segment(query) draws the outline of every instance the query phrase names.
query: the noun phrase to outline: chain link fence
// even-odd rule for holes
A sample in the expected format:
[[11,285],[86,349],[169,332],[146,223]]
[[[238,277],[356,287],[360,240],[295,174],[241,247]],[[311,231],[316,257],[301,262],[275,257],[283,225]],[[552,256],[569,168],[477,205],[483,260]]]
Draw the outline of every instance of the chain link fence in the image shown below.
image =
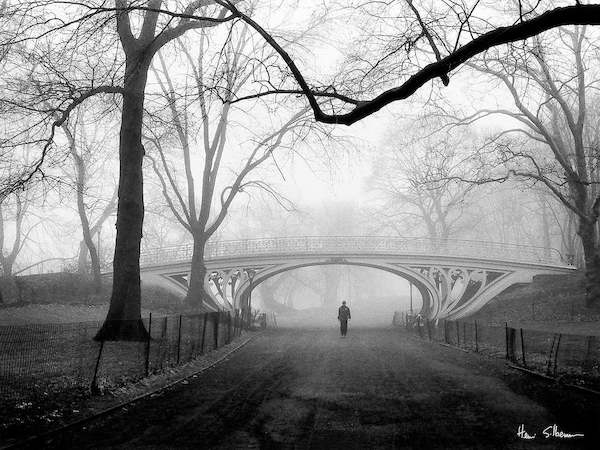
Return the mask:
[[403,327],[422,338],[472,351],[505,358],[512,363],[552,377],[560,378],[563,382],[590,387],[600,391],[600,336],[557,333],[505,326],[482,325],[476,321],[431,321],[423,319],[420,315],[415,316],[398,311],[394,316],[394,325]]
[[75,397],[116,387],[171,367],[188,362],[198,356],[227,344],[249,326],[257,317],[235,311],[156,317],[151,315],[143,320],[151,338],[144,342],[114,341],[96,342],[93,338],[102,324],[98,322],[87,322],[64,324],[42,324],[0,327],[0,403],[13,406],[47,403],[54,396],[66,394]]

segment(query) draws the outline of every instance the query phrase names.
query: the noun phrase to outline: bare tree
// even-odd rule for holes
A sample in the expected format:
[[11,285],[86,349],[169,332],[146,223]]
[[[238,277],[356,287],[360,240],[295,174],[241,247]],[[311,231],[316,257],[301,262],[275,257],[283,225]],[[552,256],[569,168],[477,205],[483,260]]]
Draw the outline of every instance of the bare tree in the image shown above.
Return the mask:
[[486,54],[480,62],[471,62],[470,66],[501,81],[514,102],[514,109],[486,109],[462,119],[462,123],[469,123],[491,115],[504,115],[516,120],[521,126],[504,129],[493,138],[485,151],[492,160],[490,173],[476,182],[504,181],[512,176],[541,184],[578,218],[578,233],[583,247],[587,278],[588,306],[600,299],[600,262],[598,224],[600,209],[600,177],[598,173],[598,144],[600,140],[597,126],[600,116],[588,106],[596,98],[592,93],[600,78],[587,67],[592,61],[590,45],[584,26],[571,29],[560,29],[553,34],[562,45],[553,47],[536,38],[534,47],[521,51],[514,50],[507,54]]
[[[600,22],[600,5],[578,5],[524,13],[520,9],[516,15],[517,22],[505,27],[488,24],[470,28],[469,17],[459,16],[458,38],[455,47],[436,52],[436,61],[420,69],[399,86],[386,90],[371,100],[358,100],[338,93],[333,89],[315,90],[311,88],[294,62],[282,46],[250,17],[237,9],[236,2],[225,0],[206,0],[190,1],[181,12],[164,9],[162,0],[152,0],[141,3],[115,0],[115,8],[103,4],[91,6],[77,2],[61,2],[62,8],[56,8],[55,2],[33,2],[32,9],[41,5],[41,14],[33,15],[29,9],[25,17],[39,20],[28,29],[28,35],[41,40],[51,31],[64,32],[75,30],[67,39],[71,47],[80,46],[92,34],[99,35],[98,30],[104,31],[116,21],[118,37],[118,49],[124,52],[124,70],[121,84],[113,83],[80,87],[69,85],[69,89],[54,93],[60,117],[48,124],[51,131],[48,139],[41,143],[40,156],[25,173],[11,179],[9,185],[25,183],[42,170],[42,165],[52,146],[54,132],[77,106],[99,94],[122,94],[122,119],[119,144],[120,176],[114,267],[113,291],[106,323],[98,334],[97,339],[143,339],[147,334],[140,319],[139,256],[143,217],[142,164],[143,157],[142,130],[145,90],[148,72],[154,54],[172,40],[195,28],[207,28],[237,18],[246,22],[267,40],[283,59],[300,87],[288,91],[300,92],[306,96],[317,120],[330,123],[351,124],[373,113],[391,102],[407,98],[429,81],[439,77],[446,85],[450,73],[470,58],[493,46],[525,39],[557,26],[572,24],[596,24]],[[316,99],[320,96],[339,100],[352,109],[339,114],[323,112],[322,106]],[[47,20],[47,12],[56,19],[57,10],[69,12],[63,20]],[[436,46],[435,37],[428,42]],[[142,11],[141,18],[136,11]],[[51,45],[39,52],[45,52]]]
[[157,51],[168,43],[192,29],[212,27],[227,20],[225,8],[214,16],[202,17],[190,17],[198,10],[213,2],[207,1],[191,1],[185,9],[177,25],[171,27],[172,16],[161,30],[157,27],[161,12],[162,0],[149,0],[137,38],[134,34],[129,1],[116,0],[117,16],[117,30],[125,55],[125,64],[124,83],[122,89],[123,100],[119,150],[120,171],[118,196],[117,231],[113,264],[113,289],[107,318],[96,339],[130,338],[135,340],[147,334],[140,319],[141,305],[139,257],[144,212],[142,163],[144,152],[142,136],[145,91],[148,73],[153,58]]
[[571,210],[564,208],[563,204],[555,205],[549,202],[549,208],[551,212],[553,219],[560,231],[560,250],[562,255],[564,255],[568,263],[573,264],[579,267],[584,267],[585,263],[581,241],[577,233],[577,216]]
[[[475,138],[465,133],[435,135],[429,126],[419,128],[417,124],[412,123],[405,128],[413,131],[401,133],[393,132],[374,164],[371,187],[382,195],[384,203],[379,209],[378,216],[399,234],[413,236],[424,231],[426,236],[441,243],[459,232],[463,224],[464,214],[472,200],[470,196],[473,186],[456,180],[471,169],[470,165],[464,161],[464,153],[474,144]],[[402,152],[401,148],[411,148],[411,152]]]
[[[2,276],[12,276],[13,270],[16,259],[26,243],[31,232],[35,226],[26,227],[24,222],[30,203],[30,193],[26,191],[24,192],[16,192],[9,196],[0,199],[0,264],[2,271]],[[11,232],[7,233],[7,228],[11,222],[13,224],[13,228]],[[6,242],[8,236],[11,236],[11,243]]]
[[[14,49],[20,44],[20,61],[12,60],[9,70],[5,70],[0,100],[2,112],[27,118],[27,122],[12,121],[0,140],[7,149],[23,138],[23,127],[29,127],[29,136],[36,136],[29,143],[39,148],[35,159],[5,171],[2,193],[6,194],[35,179],[48,177],[45,166],[53,153],[56,132],[80,105],[100,95],[120,95],[121,117],[119,140],[119,181],[116,242],[113,263],[114,272],[111,302],[105,323],[96,339],[144,339],[148,336],[140,317],[140,293],[139,254],[144,208],[142,182],[143,145],[141,141],[146,83],[151,62],[158,50],[190,30],[213,27],[234,18],[212,0],[190,0],[184,5],[166,3],[160,0],[137,1],[117,0],[113,2],[37,1],[24,2],[18,9],[14,20],[23,24],[23,32],[4,43]],[[33,89],[22,81],[35,78]],[[44,87],[41,99],[38,89],[40,85]],[[29,68],[33,65],[36,69],[33,76]],[[45,104],[53,105],[49,111]]]
[[[93,187],[93,177],[105,167],[97,162],[99,158],[101,162],[108,156],[102,150],[107,143],[105,135],[101,140],[94,136],[89,136],[86,131],[85,114],[80,110],[75,120],[64,123],[61,128],[67,140],[68,149],[73,162],[73,180],[76,198],[77,212],[81,223],[83,238],[79,247],[78,266],[80,273],[88,273],[87,254],[90,258],[93,280],[96,291],[101,289],[101,264],[99,250],[94,241],[95,237],[99,235],[102,225],[116,210],[117,191],[116,186],[107,202],[100,198],[93,198],[90,191]],[[100,174],[104,179],[100,186],[106,187],[106,174]]]
[[[219,307],[205,290],[204,284],[207,272],[204,259],[206,244],[223,222],[233,201],[240,192],[256,188],[271,190],[266,182],[248,178],[260,165],[273,158],[273,153],[280,147],[291,146],[288,134],[292,140],[298,137],[301,130],[306,133],[308,107],[299,111],[275,129],[245,145],[249,149],[246,155],[234,158],[242,162],[241,166],[222,190],[215,206],[215,194],[222,176],[227,149],[231,146],[227,138],[233,123],[232,105],[227,101],[242,88],[253,74],[252,61],[242,53],[248,43],[245,28],[235,38],[230,34],[216,62],[207,61],[203,56],[206,42],[201,37],[198,55],[192,55],[186,45],[180,40],[182,52],[185,56],[193,76],[193,94],[176,88],[175,82],[169,72],[163,57],[159,54],[161,70],[154,70],[154,74],[160,86],[170,114],[168,120],[172,125],[172,132],[181,151],[181,158],[185,175],[183,186],[179,186],[165,137],[157,135],[155,126],[150,125],[147,136],[148,148],[154,148],[160,158],[155,158],[148,154],[155,172],[159,179],[166,202],[179,222],[192,235],[194,246],[186,303],[191,306],[207,306],[214,309]],[[220,86],[211,88],[204,74],[210,64],[218,69]],[[193,164],[197,154],[202,162],[199,168]],[[201,173],[199,184],[195,172]]]
[[[44,164],[53,151],[55,133],[68,119],[72,112],[85,102],[101,94],[117,94],[121,96],[121,119],[119,139],[119,158],[120,162],[115,251],[113,261],[113,289],[107,319],[95,338],[101,340],[124,339],[135,340],[147,338],[147,333],[141,320],[139,254],[144,210],[142,164],[143,158],[142,133],[145,93],[149,69],[153,58],[158,50],[190,30],[213,27],[234,18],[212,0],[191,0],[183,6],[167,4],[160,0],[137,1],[115,0],[114,4],[105,2],[84,3],[73,1],[59,2],[49,0],[25,2],[19,16],[27,24],[25,33],[11,42],[32,44],[24,47],[24,62],[35,61],[37,71],[33,76],[42,79],[33,92],[17,82],[9,83],[0,103],[39,117],[29,127],[46,137],[34,140],[40,149],[37,159],[24,165],[24,169],[10,173],[3,191],[8,192],[39,177],[45,177]],[[44,86],[44,97],[39,101],[38,85]],[[54,105],[49,112],[42,104]],[[20,136],[18,129],[8,137]],[[9,99],[16,94],[18,99]]]
[[[444,17],[434,5],[427,15],[436,16],[429,25],[412,1],[387,3],[369,2],[362,3],[368,8],[374,8],[375,16],[391,18],[401,23],[404,32],[390,51],[380,56],[364,73],[386,73],[381,68],[383,62],[394,60],[394,70],[389,71],[389,77],[380,77],[383,91],[372,99],[354,98],[351,93],[342,93],[334,85],[324,88],[312,87],[290,54],[279,44],[277,39],[258,23],[227,0],[218,0],[236,16],[247,23],[275,49],[286,64],[299,88],[282,85],[237,99],[237,101],[277,93],[299,93],[306,96],[317,121],[350,125],[376,112],[390,103],[408,98],[429,81],[439,78],[445,86],[450,83],[450,73],[474,57],[494,47],[528,39],[551,29],[568,25],[595,25],[600,23],[600,4],[583,5],[578,0],[575,5],[562,7],[540,6],[541,2],[525,6],[524,2],[517,2],[495,17],[511,17],[514,21],[505,26],[496,25],[488,18],[478,17],[475,13],[480,2],[443,2],[448,12]],[[579,217],[586,216],[580,223],[579,233],[583,241],[587,241],[594,250],[586,253],[586,260],[588,280],[588,304],[600,301],[600,256],[595,248],[597,219],[600,202],[596,197],[589,199],[584,187],[590,186],[589,165],[584,158],[576,158],[574,172],[568,160],[565,165],[571,167],[567,172],[567,181],[581,200],[577,206]],[[566,124],[574,135],[584,126],[585,114],[581,108],[575,117],[572,113]],[[413,20],[408,19],[408,14],[392,14],[389,10],[400,3],[413,14]],[[332,99],[330,111],[325,111],[317,101],[319,97]],[[436,60],[424,66],[417,61],[428,55]],[[583,77],[582,60],[576,60],[580,82]],[[549,93],[556,99],[559,88],[552,82],[548,87],[555,93]],[[582,45],[575,30],[572,34],[573,46]],[[549,68],[546,61],[542,70],[542,78],[551,79],[544,71]],[[455,19],[454,26],[447,27],[444,18]],[[389,79],[400,76],[406,80],[399,84]],[[414,74],[407,76],[407,67],[416,67]],[[578,86],[579,96],[583,95],[585,83]],[[534,56],[540,62],[544,62],[544,56],[538,53]],[[566,106],[559,103],[555,109],[560,112]],[[406,56],[404,60],[398,61],[398,54]],[[385,89],[390,82],[395,86]],[[434,27],[442,21],[443,26]],[[337,101],[337,106],[333,106],[333,100]],[[420,45],[421,40],[427,48]]]

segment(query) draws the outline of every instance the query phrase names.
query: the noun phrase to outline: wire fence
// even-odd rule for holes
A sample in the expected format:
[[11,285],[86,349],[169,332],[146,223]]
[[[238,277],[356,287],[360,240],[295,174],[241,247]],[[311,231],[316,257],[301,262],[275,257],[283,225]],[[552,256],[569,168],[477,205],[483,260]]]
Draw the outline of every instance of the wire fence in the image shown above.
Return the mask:
[[482,325],[476,321],[430,321],[401,311],[394,314],[394,325],[403,327],[422,338],[472,351],[505,358],[512,363],[562,380],[567,383],[588,386],[596,389],[600,389],[600,336],[567,334],[503,326]]
[[42,324],[0,327],[0,403],[8,405],[30,405],[36,403],[46,403],[58,395],[76,396],[99,392],[134,381],[167,368],[177,366],[229,343],[245,329],[254,324],[266,328],[266,316],[251,315],[237,311],[156,317],[151,315],[143,319],[145,327],[149,332],[149,339],[144,342],[116,341],[96,342],[93,338],[101,325],[100,321],[63,324]]

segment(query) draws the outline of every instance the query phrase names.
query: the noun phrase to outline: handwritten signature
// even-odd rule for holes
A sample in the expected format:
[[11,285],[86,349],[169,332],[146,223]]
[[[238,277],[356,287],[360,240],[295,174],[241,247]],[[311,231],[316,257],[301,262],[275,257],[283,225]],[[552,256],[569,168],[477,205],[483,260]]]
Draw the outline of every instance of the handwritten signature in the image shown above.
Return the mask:
[[[553,424],[546,427],[542,430],[542,435],[545,439],[552,438],[564,439],[581,438],[585,437],[583,433],[572,433],[563,431],[559,428],[557,424]],[[516,433],[518,437],[525,440],[531,440],[536,439],[537,433],[530,434],[525,428],[525,424],[520,424]]]

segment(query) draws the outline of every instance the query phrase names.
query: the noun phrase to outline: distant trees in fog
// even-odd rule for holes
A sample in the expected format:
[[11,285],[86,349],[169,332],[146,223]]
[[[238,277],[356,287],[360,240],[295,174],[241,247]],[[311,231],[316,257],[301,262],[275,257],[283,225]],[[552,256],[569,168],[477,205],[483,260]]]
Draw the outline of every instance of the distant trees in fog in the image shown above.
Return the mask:
[[[24,223],[28,208],[31,206],[30,201],[31,193],[27,192],[14,192],[0,199],[0,269],[2,272],[2,276],[12,276],[15,262],[27,241],[30,232],[33,227],[25,228]],[[8,223],[12,224],[12,228],[10,231]]]
[[[372,31],[379,37],[374,45],[361,47],[347,69],[347,77],[337,90],[336,84],[319,89],[313,86],[294,59],[280,46],[277,38],[232,4],[227,5],[231,13],[251,26],[277,51],[293,76],[297,90],[288,85],[269,86],[257,95],[291,92],[300,93],[306,97],[318,122],[350,125],[368,117],[387,105],[410,97],[428,82],[438,78],[447,86],[453,71],[465,64],[499,78],[507,87],[519,111],[511,116],[523,123],[516,129],[531,139],[549,145],[560,171],[549,170],[546,163],[515,145],[500,145],[505,162],[519,162],[508,171],[512,175],[534,179],[542,183],[568,208],[579,217],[578,233],[584,250],[587,277],[588,305],[600,302],[600,255],[598,225],[600,210],[597,174],[598,155],[594,137],[586,143],[583,135],[592,128],[587,127],[586,89],[590,88],[586,80],[585,52],[589,50],[585,37],[585,28],[562,28],[551,34],[573,52],[568,65],[560,55],[550,55],[539,34],[561,26],[595,24],[600,8],[597,4],[556,7],[530,2],[490,5],[438,2],[426,5],[408,1],[386,3],[368,2],[354,5],[374,21]],[[536,92],[537,108],[531,108],[521,96],[527,97],[530,89]],[[326,110],[317,102],[318,97],[331,99]],[[532,38],[521,50],[511,43]],[[502,28],[494,24],[495,19],[511,18]],[[475,183],[486,182],[481,179],[470,179]],[[380,92],[373,97],[372,88]],[[525,163],[525,172],[519,167]],[[479,61],[472,62],[481,54]]]
[[480,158],[489,168],[488,173],[478,179],[470,178],[475,182],[503,181],[513,177],[542,186],[578,219],[577,231],[582,245],[588,279],[588,301],[600,297],[600,263],[598,221],[600,210],[600,176],[598,171],[600,134],[598,127],[600,116],[595,104],[597,99],[595,91],[600,81],[600,72],[597,67],[600,61],[595,53],[595,41],[589,39],[585,26],[559,29],[535,38],[521,49],[499,50],[490,51],[467,65],[501,82],[513,102],[513,108],[483,109],[460,120],[464,123],[492,115],[509,116],[521,126],[502,129],[490,140],[482,151],[487,152],[487,159]]
[[[597,80],[583,27],[558,30],[551,47],[544,37],[532,40],[522,51],[513,44],[559,26],[595,24],[600,13],[600,4],[557,7],[547,2],[405,2],[347,2],[348,8],[325,7],[321,15],[310,16],[313,22],[325,23],[330,12],[337,22],[327,33],[337,39],[337,34],[357,30],[357,41],[344,43],[349,54],[324,80],[303,65],[313,43],[306,29],[294,36],[272,24],[280,12],[261,9],[260,2],[220,0],[175,2],[160,1],[62,2],[47,0],[0,4],[0,114],[4,122],[0,134],[0,158],[3,180],[0,201],[4,202],[29,184],[41,180],[58,189],[66,176],[61,168],[69,156],[75,164],[76,197],[86,244],[97,275],[99,262],[93,248],[94,226],[89,202],[84,195],[86,174],[85,151],[72,128],[79,110],[101,104],[116,117],[119,138],[109,139],[113,153],[120,160],[112,295],[108,317],[98,339],[141,339],[147,334],[140,319],[140,276],[139,259],[145,209],[143,175],[144,155],[151,157],[165,197],[198,243],[198,259],[207,238],[215,233],[237,193],[250,187],[247,174],[269,158],[276,146],[292,146],[309,135],[305,113],[310,110],[318,123],[351,125],[395,102],[411,97],[436,78],[447,86],[457,69],[467,63],[504,83],[516,104],[510,115],[519,121],[521,139],[510,138],[507,129],[490,142],[497,158],[495,168],[503,167],[510,175],[542,182],[577,218],[590,282],[590,302],[600,299],[600,256],[598,252],[597,128],[590,83]],[[458,225],[472,189],[457,182],[460,178],[477,184],[498,177],[498,172],[456,173],[473,165],[456,163],[453,154],[431,145],[422,156],[404,148],[394,150],[410,155],[402,160],[405,185],[388,187],[419,212],[429,235],[449,236]],[[229,183],[220,184],[216,179],[225,154],[227,112],[235,106],[245,113],[235,122],[242,128],[252,123],[258,110],[277,118],[246,142],[250,155],[238,160]],[[203,175],[191,173],[192,144],[202,149]],[[575,71],[554,51],[556,42],[570,49]],[[227,36],[243,36],[253,43],[246,51]],[[282,119],[280,107],[289,100],[293,109]],[[284,141],[298,126],[305,130],[289,142]],[[178,65],[183,60],[191,71],[183,76]],[[267,187],[264,179],[250,180],[252,186]],[[182,151],[181,159],[173,158],[173,146]],[[349,30],[339,28],[340,13]],[[158,51],[165,56],[164,64],[158,65]],[[180,77],[185,81],[169,86],[169,81]],[[214,206],[212,197],[218,190],[221,194]],[[194,174],[202,187],[195,192]],[[110,127],[110,121],[99,121],[98,126]],[[94,156],[104,149],[92,148]],[[236,89],[245,76],[248,82]],[[534,141],[541,153],[532,150]],[[387,181],[396,182],[392,172]]]
[[423,236],[435,240],[444,240],[457,235],[461,228],[472,227],[477,219],[472,210],[477,208],[472,195],[473,185],[461,182],[461,178],[473,170],[473,164],[466,158],[472,148],[477,146],[476,137],[464,132],[448,133],[435,133],[435,127],[421,125],[416,121],[404,121],[402,128],[389,132],[373,164],[370,186],[382,203],[377,212],[380,221],[401,236]]
[[77,213],[80,221],[83,238],[80,242],[77,261],[78,271],[83,274],[88,273],[88,256],[95,289],[99,293],[101,286],[101,276],[102,264],[98,242],[103,224],[116,212],[117,188],[116,180],[110,180],[107,176],[111,158],[107,155],[104,147],[113,143],[108,129],[99,129],[96,125],[96,120],[111,120],[97,112],[90,112],[86,114],[80,110],[60,127],[66,138],[66,144],[72,163],[72,169],[64,168],[65,178],[71,180],[73,190],[75,194]]

